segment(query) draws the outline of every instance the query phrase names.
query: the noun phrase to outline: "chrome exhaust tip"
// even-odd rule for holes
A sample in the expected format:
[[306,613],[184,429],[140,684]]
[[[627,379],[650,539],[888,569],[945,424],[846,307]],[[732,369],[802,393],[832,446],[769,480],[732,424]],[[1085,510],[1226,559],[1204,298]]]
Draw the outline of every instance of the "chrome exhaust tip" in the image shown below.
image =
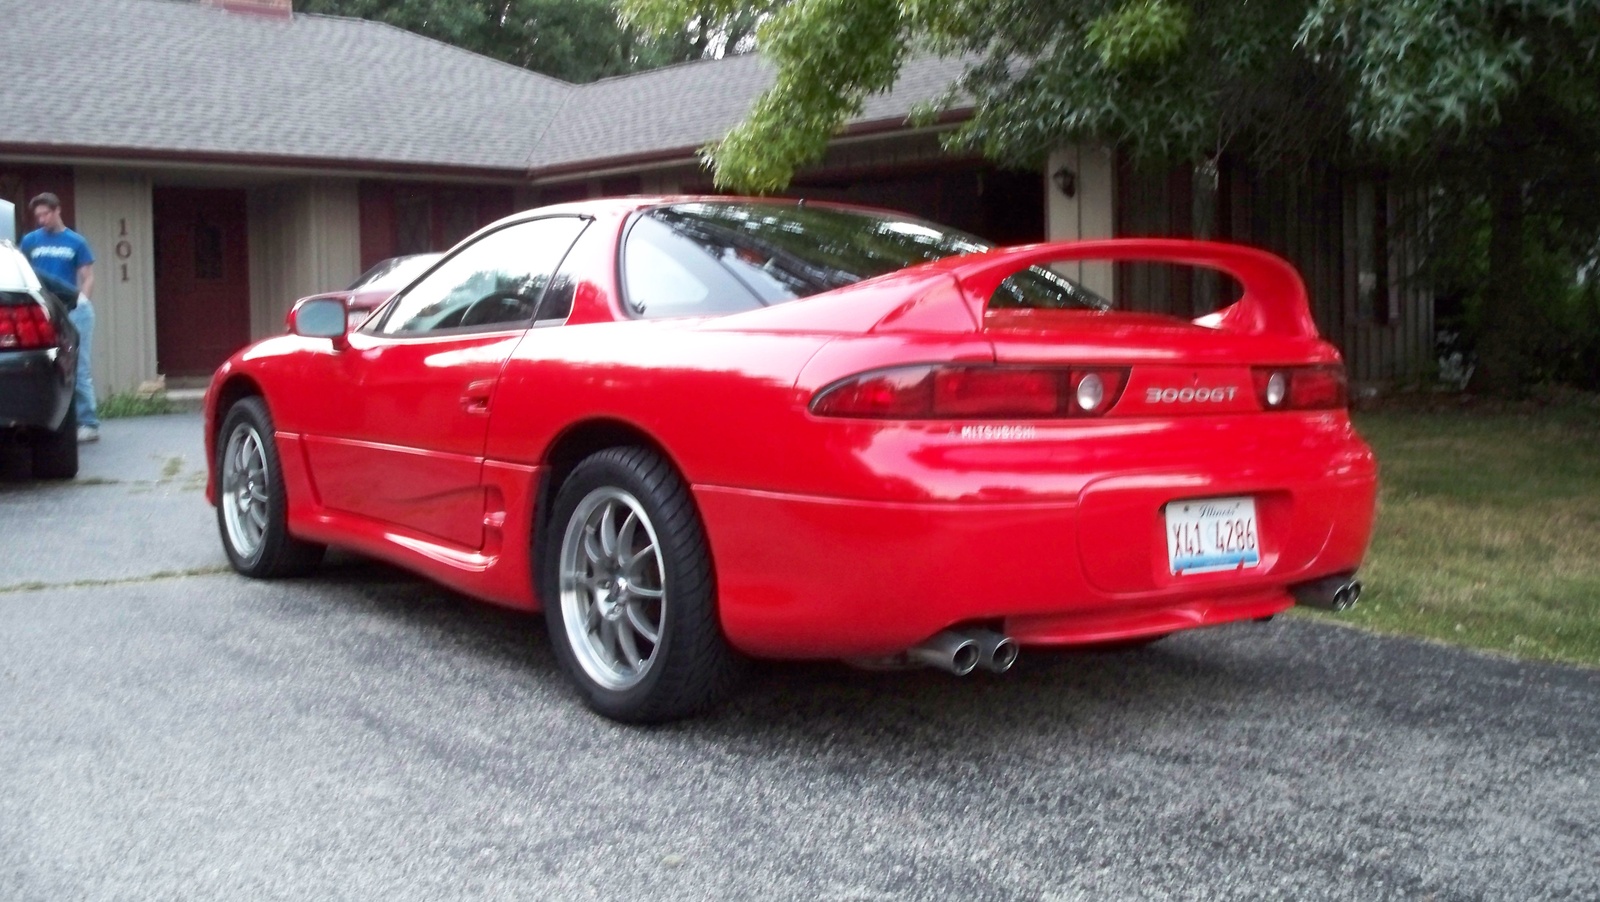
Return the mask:
[[979,666],[995,673],[1003,673],[1009,670],[1017,661],[1020,649],[1018,643],[1008,636],[988,630],[971,630],[966,633],[977,643],[979,652]]
[[969,636],[953,631],[944,631],[907,651],[907,657],[914,662],[946,671],[958,676],[963,676],[972,672],[980,664],[981,654],[979,643]]
[[1291,587],[1290,591],[1297,604],[1310,607],[1337,612],[1348,610],[1358,602],[1363,592],[1363,584],[1352,574],[1340,574]]

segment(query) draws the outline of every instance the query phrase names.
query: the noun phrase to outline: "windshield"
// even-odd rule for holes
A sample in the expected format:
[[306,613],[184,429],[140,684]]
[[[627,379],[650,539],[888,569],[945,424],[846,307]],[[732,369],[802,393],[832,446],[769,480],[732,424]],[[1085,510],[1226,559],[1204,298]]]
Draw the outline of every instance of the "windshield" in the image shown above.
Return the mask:
[[[660,207],[643,212],[631,226],[623,250],[622,271],[627,300],[635,313],[647,317],[724,314],[766,306],[826,291],[937,259],[992,249],[990,243],[966,233],[918,220],[869,211],[799,203],[701,202]],[[995,302],[1008,307],[1107,309],[1110,302],[1046,269],[1035,268],[1008,279]]]
[[383,290],[396,291],[409,283],[442,258],[443,254],[436,252],[390,258],[380,261],[363,274],[348,287],[348,291],[366,291]]

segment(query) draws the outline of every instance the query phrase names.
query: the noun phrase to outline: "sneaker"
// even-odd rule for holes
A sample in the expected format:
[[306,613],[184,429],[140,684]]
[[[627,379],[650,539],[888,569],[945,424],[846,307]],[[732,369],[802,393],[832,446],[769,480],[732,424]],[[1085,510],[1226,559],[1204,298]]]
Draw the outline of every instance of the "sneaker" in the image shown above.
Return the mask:
[[76,433],[77,443],[90,443],[99,441],[99,432],[97,427],[85,426],[79,426]]

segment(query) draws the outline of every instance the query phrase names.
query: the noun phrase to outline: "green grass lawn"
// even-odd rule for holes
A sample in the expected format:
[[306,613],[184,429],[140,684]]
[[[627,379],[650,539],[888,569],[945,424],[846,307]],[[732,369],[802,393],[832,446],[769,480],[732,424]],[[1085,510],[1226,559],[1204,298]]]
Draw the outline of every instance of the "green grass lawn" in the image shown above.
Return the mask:
[[1362,578],[1367,589],[1361,604],[1336,619],[1382,631],[1412,634],[1531,658],[1600,665],[1600,407],[1589,400],[1539,408],[1385,410],[1355,414],[1356,426],[1377,451],[1381,487],[1377,527]]

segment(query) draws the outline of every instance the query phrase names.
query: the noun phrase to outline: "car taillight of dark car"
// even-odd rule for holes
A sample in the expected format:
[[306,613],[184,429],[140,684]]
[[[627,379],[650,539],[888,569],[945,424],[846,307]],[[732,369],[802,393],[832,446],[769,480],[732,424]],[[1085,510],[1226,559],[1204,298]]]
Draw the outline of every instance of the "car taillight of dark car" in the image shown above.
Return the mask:
[[48,312],[43,306],[31,297],[24,297],[20,303],[7,298],[0,300],[0,350],[24,350],[54,347],[57,342],[57,334]]

